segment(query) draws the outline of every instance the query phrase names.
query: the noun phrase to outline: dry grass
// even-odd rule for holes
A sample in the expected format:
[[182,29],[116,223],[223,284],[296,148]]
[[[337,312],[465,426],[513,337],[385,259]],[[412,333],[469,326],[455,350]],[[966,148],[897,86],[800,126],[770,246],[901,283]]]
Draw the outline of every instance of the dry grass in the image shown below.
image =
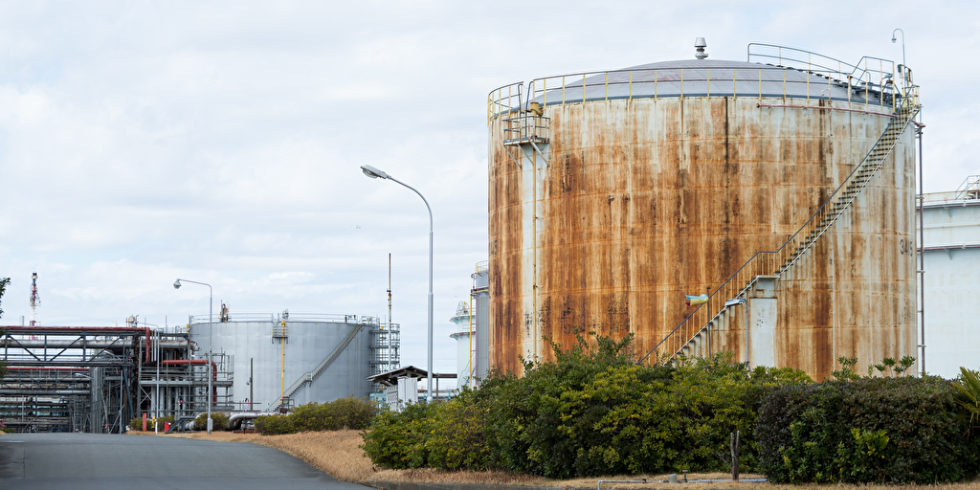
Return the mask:
[[[248,442],[277,449],[305,461],[320,470],[340,480],[362,483],[379,482],[458,482],[525,485],[547,485],[550,480],[501,472],[458,472],[448,473],[429,469],[407,470],[395,470],[375,469],[360,447],[363,441],[360,431],[343,430],[266,436],[255,433],[248,434],[224,432],[213,432],[210,436],[204,432],[169,434],[164,437],[182,437],[227,442]],[[130,431],[134,435],[155,435],[151,432]]]
[[[393,470],[375,469],[359,446],[363,443],[360,431],[347,430],[328,432],[315,432],[283,435],[265,436],[254,433],[247,434],[224,432],[214,432],[210,435],[203,432],[166,435],[166,437],[183,437],[228,442],[248,442],[277,449],[307,462],[318,469],[340,480],[368,484],[381,484],[385,482],[442,483],[466,483],[491,485],[544,486],[566,489],[594,489],[598,479],[611,480],[630,480],[647,478],[648,484],[603,484],[602,489],[634,489],[667,488],[668,475],[624,475],[566,480],[549,480],[545,478],[499,472],[444,472],[430,469],[408,470]],[[755,482],[732,482],[726,473],[688,474],[688,480],[728,480],[686,484],[682,488],[693,489],[803,488],[855,489],[869,487],[850,485],[777,485]],[[980,479],[970,483],[930,486],[929,489],[980,489]],[[911,485],[899,486],[869,486],[875,489],[907,489],[922,488]],[[761,475],[743,474],[744,479],[761,478]],[[151,432],[144,433],[132,430],[133,435],[155,435]]]
[[[348,430],[332,432],[316,432],[266,436],[255,433],[246,434],[216,431],[209,435],[205,432],[170,434],[166,437],[182,437],[227,442],[245,442],[266,446],[282,451],[306,462],[340,480],[356,482],[364,481],[374,474],[370,460],[363,455],[359,445],[362,439],[359,431]],[[155,435],[151,432],[143,433],[134,431],[130,434],[145,435]]]

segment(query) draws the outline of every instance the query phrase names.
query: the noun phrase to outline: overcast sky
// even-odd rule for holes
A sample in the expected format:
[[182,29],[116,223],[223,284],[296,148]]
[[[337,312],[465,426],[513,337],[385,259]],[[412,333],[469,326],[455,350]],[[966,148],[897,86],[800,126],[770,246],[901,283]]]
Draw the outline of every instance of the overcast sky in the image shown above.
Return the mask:
[[980,10],[974,2],[502,2],[361,1],[357,2],[135,1],[0,1],[0,277],[11,277],[0,324],[18,324],[29,317],[30,273],[39,273],[40,325],[119,325],[131,314],[152,325],[185,323],[189,314],[207,315],[207,288],[189,285],[177,291],[171,286],[177,276],[213,284],[216,311],[223,300],[233,313],[324,313],[386,316],[387,254],[393,255],[394,321],[402,323],[403,364],[425,365],[427,215],[421,199],[398,184],[365,178],[358,166],[369,163],[416,187],[430,201],[435,217],[435,370],[452,372],[455,363],[448,319],[468,292],[475,263],[487,259],[487,158],[486,95],[493,87],[546,75],[617,68],[692,57],[694,37],[706,36],[710,59],[744,60],[747,42],[784,44],[855,62],[864,54],[901,61],[901,43],[890,43],[893,28],[904,29],[907,61],[921,87],[924,106],[926,191],[953,190],[967,175],[979,173],[980,107],[976,97],[980,78]]

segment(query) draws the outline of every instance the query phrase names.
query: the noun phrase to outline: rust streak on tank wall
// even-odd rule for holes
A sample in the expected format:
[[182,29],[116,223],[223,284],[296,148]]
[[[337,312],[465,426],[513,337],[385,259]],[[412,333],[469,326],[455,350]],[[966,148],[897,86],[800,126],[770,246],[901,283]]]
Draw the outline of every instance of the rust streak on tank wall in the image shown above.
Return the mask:
[[[549,105],[544,112],[552,121],[546,161],[539,159],[537,203],[527,204],[528,176],[504,152],[500,117],[492,121],[490,176],[491,364],[502,371],[522,372],[519,356],[536,350],[543,359],[551,358],[545,337],[565,347],[575,344],[575,334],[593,331],[616,339],[633,332],[636,352],[647,352],[691,310],[684,303],[684,294],[700,294],[718,285],[758,250],[773,250],[795,232],[862,159],[889,122],[885,116],[823,110],[759,107],[757,98],[688,97],[599,101]],[[775,347],[778,364],[802,368],[816,378],[826,378],[840,355],[857,356],[865,363],[914,350],[914,265],[910,258],[896,255],[900,240],[912,238],[913,174],[911,152],[898,146],[874,181],[826,236],[792,271],[780,277]],[[528,247],[535,250],[538,311],[528,311],[526,257]],[[718,345],[744,356],[744,328],[720,336]],[[524,243],[527,208],[537,211],[535,243]],[[539,319],[535,339],[520,331],[529,317]],[[912,144],[910,131],[899,146]]]

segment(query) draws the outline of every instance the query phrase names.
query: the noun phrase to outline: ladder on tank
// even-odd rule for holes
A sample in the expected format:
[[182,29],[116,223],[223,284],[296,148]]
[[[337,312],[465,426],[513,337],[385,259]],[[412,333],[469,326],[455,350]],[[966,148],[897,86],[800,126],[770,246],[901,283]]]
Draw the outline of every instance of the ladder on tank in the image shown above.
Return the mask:
[[[714,324],[727,314],[736,303],[725,301],[732,298],[744,300],[756,277],[773,275],[778,277],[796,264],[839,219],[882,167],[885,159],[893,150],[899,138],[922,107],[918,104],[917,87],[913,86],[881,135],[864,158],[806,222],[776,251],[759,251],[709,295],[709,302],[700,306],[673,329],[638,362],[642,361],[663,347],[666,354],[662,359],[666,363],[704,350],[701,345]],[[706,308],[708,321],[697,325],[692,319],[696,318],[701,308]],[[718,311],[708,311],[709,305],[715,306]],[[741,284],[735,282],[735,278],[742,278]],[[722,290],[729,294],[719,294]]]

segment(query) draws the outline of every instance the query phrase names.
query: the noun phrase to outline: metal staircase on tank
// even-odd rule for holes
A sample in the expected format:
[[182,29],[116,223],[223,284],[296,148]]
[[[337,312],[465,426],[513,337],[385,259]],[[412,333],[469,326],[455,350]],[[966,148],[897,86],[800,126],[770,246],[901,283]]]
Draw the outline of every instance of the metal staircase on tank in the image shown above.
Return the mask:
[[266,411],[271,412],[279,410],[282,407],[284,400],[291,400],[297,391],[307,383],[312,384],[316,377],[335,361],[340,355],[352,342],[363,327],[369,323],[377,323],[377,320],[371,317],[362,317],[362,320],[357,323],[343,340],[331,351],[329,355],[325,358],[311,371],[303,373],[294,383],[284,390],[282,398],[271,402]]
[[900,136],[911,122],[920,109],[917,86],[911,85],[906,90],[900,106],[896,110],[885,130],[864,158],[806,222],[775,251],[758,251],[722,284],[709,294],[708,302],[701,305],[672,330],[638,362],[643,363],[652,353],[663,350],[664,354],[659,360],[666,363],[692,356],[707,356],[711,355],[710,336],[711,329],[727,321],[727,315],[736,303],[730,299],[745,300],[748,292],[757,277],[764,276],[780,276],[795,265],[839,219],[882,167],[885,159],[894,148]]

